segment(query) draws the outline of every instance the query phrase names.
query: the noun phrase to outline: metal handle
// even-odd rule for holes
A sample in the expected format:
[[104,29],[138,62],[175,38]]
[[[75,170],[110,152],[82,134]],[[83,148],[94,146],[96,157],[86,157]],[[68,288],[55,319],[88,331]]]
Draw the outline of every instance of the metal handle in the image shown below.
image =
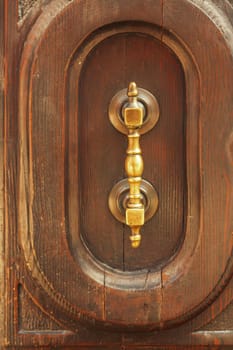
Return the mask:
[[139,142],[140,136],[139,130],[143,123],[143,117],[144,111],[141,105],[138,101],[138,92],[136,84],[137,83],[131,82],[128,89],[128,102],[123,111],[124,122],[128,130],[128,141],[127,156],[125,162],[125,170],[128,178],[129,188],[129,198],[126,204],[125,221],[127,225],[131,227],[131,233],[130,238],[132,247],[137,248],[140,244],[141,239],[140,228],[144,225],[145,209],[142,200],[142,195],[140,190],[140,186],[142,178],[143,169],[144,165]]
[[130,240],[133,248],[139,247],[141,240],[141,236],[140,231],[145,222],[151,218],[155,213],[158,207],[158,197],[157,193],[151,184],[142,179],[143,169],[144,168],[141,148],[140,147],[140,135],[150,130],[157,123],[159,115],[159,109],[157,101],[153,95],[146,90],[142,89],[138,89],[135,82],[130,82],[126,95],[126,90],[122,90],[115,95],[112,100],[109,107],[109,118],[114,127],[119,131],[127,135],[128,139],[128,147],[126,152],[125,167],[127,178],[117,183],[113,188],[109,196],[109,208],[116,219],[128,225],[131,230]]

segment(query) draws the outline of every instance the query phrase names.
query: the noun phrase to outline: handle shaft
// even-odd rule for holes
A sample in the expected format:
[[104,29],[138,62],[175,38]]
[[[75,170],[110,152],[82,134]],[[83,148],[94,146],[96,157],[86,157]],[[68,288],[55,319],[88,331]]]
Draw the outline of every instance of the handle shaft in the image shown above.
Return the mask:
[[144,111],[137,98],[138,94],[136,83],[130,82],[128,90],[128,95],[129,101],[123,112],[124,120],[126,126],[128,130],[128,147],[126,152],[127,156],[125,162],[125,170],[128,178],[129,188],[129,198],[126,209],[125,218],[126,223],[131,229],[131,234],[130,238],[132,247],[136,248],[140,245],[141,237],[140,230],[144,223],[145,210],[140,189],[143,170],[143,162],[142,153],[139,142],[140,138],[140,134],[139,130],[143,123],[143,115]]

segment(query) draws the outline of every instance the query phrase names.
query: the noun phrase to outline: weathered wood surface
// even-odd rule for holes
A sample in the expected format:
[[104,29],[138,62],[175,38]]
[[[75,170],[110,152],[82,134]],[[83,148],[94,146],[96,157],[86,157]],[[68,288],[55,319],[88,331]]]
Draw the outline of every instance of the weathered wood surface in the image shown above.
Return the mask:
[[3,344],[4,340],[4,329],[5,331],[4,323],[5,325],[4,318],[5,299],[4,286],[5,275],[4,266],[5,268],[4,251],[5,246],[4,237],[4,187],[4,151],[4,4],[3,0],[0,4],[0,287],[1,285],[0,292],[0,344]]
[[[0,243],[0,279],[4,282],[0,302],[0,345],[16,349],[36,346],[40,349],[58,347],[65,349],[80,347],[102,349],[203,349],[208,345],[213,349],[222,349],[226,346],[233,346],[233,337],[231,317],[233,291],[232,280],[232,207],[233,77],[232,4],[228,1],[147,0],[142,7],[142,1],[114,0],[71,1],[55,0],[35,2],[19,21],[19,9],[16,1],[1,1],[0,6],[0,120],[1,125],[0,146],[4,184],[0,189],[1,210],[6,220]],[[142,249],[133,253],[128,246],[128,236],[120,225],[112,219],[106,204],[107,192],[100,199],[106,183],[107,190],[122,177],[125,148],[124,138],[106,123],[108,102],[115,93],[126,86],[129,80],[137,80],[140,86],[152,91],[160,101],[161,119],[157,127],[141,141],[146,162],[145,177],[158,188],[161,199],[160,213],[148,224],[149,240],[145,229]],[[82,246],[81,235],[92,254]],[[27,9],[27,2],[20,1],[21,9]]]

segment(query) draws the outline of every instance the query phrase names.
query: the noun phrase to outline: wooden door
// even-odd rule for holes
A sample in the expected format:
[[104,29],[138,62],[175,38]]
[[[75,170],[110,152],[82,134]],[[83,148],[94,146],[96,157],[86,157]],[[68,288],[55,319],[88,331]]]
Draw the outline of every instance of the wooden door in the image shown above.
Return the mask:
[[[144,349],[209,348],[218,349],[233,345],[232,233],[233,229],[233,57],[232,2],[227,0],[88,0],[4,1],[0,2],[0,69],[2,186],[1,197],[2,228],[1,247],[1,309],[0,336],[2,348],[29,348]],[[159,205],[157,212],[142,228],[142,241],[139,248],[131,249],[129,238],[129,228],[114,218],[108,206],[108,198],[114,185],[125,177],[124,164],[127,138],[113,127],[109,119],[109,104],[114,95],[126,88],[130,81],[136,81],[139,87],[148,91],[158,100],[159,120],[152,130],[141,137],[141,142],[145,166],[143,177],[151,183],[158,193]]]

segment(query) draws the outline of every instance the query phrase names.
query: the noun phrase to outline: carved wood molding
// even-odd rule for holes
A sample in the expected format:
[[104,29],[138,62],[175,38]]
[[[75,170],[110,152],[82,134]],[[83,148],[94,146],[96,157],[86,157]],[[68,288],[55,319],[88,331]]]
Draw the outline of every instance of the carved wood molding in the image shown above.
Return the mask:
[[22,20],[29,12],[33,7],[34,5],[39,4],[43,1],[41,0],[18,0],[18,20]]
[[[190,270],[192,269],[192,274],[195,274],[195,267],[200,259],[197,241],[201,242],[205,250],[203,255],[208,255],[213,243],[210,238],[208,245],[205,244],[206,236],[198,229],[199,221],[198,215],[195,211],[198,206],[194,200],[198,187],[198,174],[194,174],[194,169],[198,168],[195,162],[198,158],[195,154],[193,143],[195,146],[198,141],[190,140],[196,136],[195,127],[190,127],[198,121],[197,115],[198,111],[199,100],[195,92],[195,99],[190,97],[190,90],[195,91],[194,86],[198,86],[198,79],[194,78],[197,74],[187,58],[189,51],[186,46],[179,45],[178,40],[172,37],[170,33],[167,37],[165,30],[162,39],[163,43],[169,46],[179,58],[186,73],[187,103],[187,127],[193,132],[188,134],[189,146],[187,153],[187,157],[193,161],[188,167],[188,179],[191,178],[190,183],[195,184],[189,191],[189,196],[192,192],[192,209],[188,209],[189,211],[186,235],[180,254],[177,255],[176,259],[165,267],[162,271],[162,275],[163,279],[162,283],[163,289],[160,293],[160,283],[158,288],[153,287],[154,279],[153,273],[150,277],[153,281],[152,286],[146,294],[138,288],[136,288],[137,293],[137,297],[140,302],[147,297],[149,302],[152,294],[158,308],[154,314],[152,323],[153,327],[164,327],[166,322],[170,325],[178,322],[179,323],[191,317],[207,306],[212,301],[227,282],[229,274],[229,268],[231,271],[231,264],[227,265],[226,272],[226,276],[220,271],[215,270],[216,285],[212,285],[210,279],[208,288],[214,292],[207,295],[203,295],[200,289],[197,290],[200,294],[197,301],[195,299],[190,301],[186,304],[180,304],[179,317],[175,316],[167,316],[171,310],[166,308],[173,296],[173,284],[178,289],[180,294],[182,294],[182,284],[188,284]],[[93,318],[97,321],[106,322],[106,314],[103,315],[98,307],[94,318],[92,312],[79,312],[79,299],[75,306],[65,298],[60,291],[64,284],[61,284],[57,290],[50,281],[48,275],[51,271],[43,271],[43,263],[38,256],[38,249],[35,245],[35,233],[33,231],[33,213],[37,217],[41,217],[40,210],[35,214],[32,212],[33,208],[33,202],[37,193],[33,187],[33,176],[30,169],[37,171],[36,164],[32,169],[33,161],[33,155],[32,150],[27,151],[27,139],[30,145],[35,141],[36,135],[36,129],[33,135],[28,133],[25,117],[29,109],[28,104],[28,98],[27,93],[33,96],[33,91],[27,91],[27,87],[32,85],[26,79],[33,79],[35,86],[43,74],[42,68],[39,75],[36,74],[36,65],[40,59],[37,47],[38,43],[35,41],[34,32],[36,32],[38,40],[44,37],[43,30],[47,27],[55,25],[53,21],[47,23],[46,11],[45,11],[32,30],[28,37],[27,45],[25,45],[24,53],[22,57],[21,82],[21,88],[20,88],[22,100],[20,102],[20,127],[22,147],[21,152],[20,190],[21,196],[21,203],[19,209],[19,225],[21,236],[21,243],[24,250],[25,258],[33,277],[47,294],[63,311],[68,313],[69,315],[75,319],[83,318],[84,320]],[[83,269],[79,261],[76,266],[72,264],[69,250],[64,246],[63,251],[64,255],[60,257],[61,261],[67,259],[67,264],[69,263],[72,270],[72,276],[76,276],[75,280],[77,280],[76,291],[80,288],[80,294],[85,293],[86,284],[91,286],[92,290],[99,291],[98,295],[93,292],[93,298],[97,298],[96,304],[100,303],[107,287],[116,287],[111,285],[111,276],[105,267],[98,275],[94,272],[90,279],[87,272],[83,276]],[[77,34],[76,27],[74,32],[71,27],[70,38],[73,34],[73,42],[70,41],[64,60],[67,68],[67,63],[71,58],[76,49],[77,40],[81,40],[81,37],[76,37]],[[125,18],[123,12],[119,15],[112,14],[112,8],[108,8],[106,6],[101,8],[101,13],[105,16],[102,24],[108,24],[111,16],[111,21],[116,22]],[[127,286],[126,291],[120,288],[113,293],[110,288],[106,293],[109,300],[120,300],[125,295],[135,295],[135,291],[130,291]],[[59,206],[59,210],[54,209],[54,215],[61,215],[61,226],[56,229],[57,239],[62,239],[63,242],[66,242],[65,226],[63,221],[64,213],[61,213]],[[199,57],[194,56],[199,54],[199,47],[195,47],[191,49],[191,54],[196,58],[193,59],[198,61]],[[200,74],[206,75],[205,60],[200,62]],[[163,306],[163,313],[161,317],[160,313],[161,301],[161,293],[163,293],[163,299],[168,301]],[[48,233],[53,232],[55,235],[53,224],[50,222],[48,227],[46,226]],[[58,106],[55,112],[53,108],[50,116],[62,114]],[[203,14],[203,22],[216,30],[212,22],[211,25]],[[77,6],[81,3],[71,3],[72,9],[78,13]],[[130,305],[130,298],[124,308],[133,309],[133,305]],[[224,20],[220,28],[222,33],[227,33],[224,26]],[[96,23],[90,23],[92,34],[96,27]],[[184,2],[184,6],[193,14],[193,9]],[[165,5],[171,7],[175,12],[175,1],[171,1],[171,5]],[[167,20],[169,25],[174,25],[174,22],[169,23],[170,17],[165,18],[165,28]],[[185,36],[183,26],[180,30],[179,36]],[[37,60],[34,66],[34,49],[37,53]],[[124,327],[134,321],[120,321],[123,322]],[[41,111],[40,115],[46,115],[48,111],[45,109]],[[50,10],[56,10],[52,6],[56,3],[51,1]],[[71,7],[66,9],[67,13],[72,14]],[[47,48],[49,37],[47,34],[45,48]],[[92,276],[100,276],[102,283]],[[111,315],[111,304],[109,301],[109,315]],[[42,182],[40,186],[38,181],[37,187],[43,189]],[[224,251],[224,262],[228,257]],[[137,14],[140,20],[143,21],[141,14]],[[48,176],[51,176],[47,169],[44,169]],[[58,170],[62,173],[62,163]],[[46,236],[41,236],[41,241],[45,240]],[[108,322],[109,324],[113,321],[109,316]],[[43,206],[47,205],[46,199],[44,199]],[[91,258],[86,260],[95,264]],[[28,153],[30,155],[30,159],[25,158]],[[75,96],[74,91],[68,96]],[[95,3],[96,8],[102,4]],[[38,177],[42,179],[43,173],[41,173]],[[50,32],[57,33],[55,28],[53,32],[50,28]],[[189,309],[189,304],[192,304],[192,310]],[[63,269],[59,264],[59,272]],[[190,297],[194,297],[199,293],[195,293]],[[215,79],[213,76],[213,84],[216,84]],[[38,142],[38,148],[43,147]],[[187,50],[187,57],[183,54]],[[43,68],[48,64],[45,61]],[[50,169],[51,167],[52,157],[50,160]],[[78,249],[81,250],[81,242]],[[129,314],[125,311],[124,316]],[[31,109],[30,111],[33,117],[33,112]],[[41,40],[39,44],[40,46],[43,41]],[[82,287],[81,280],[85,287]],[[44,25],[44,26],[40,25],[40,21]],[[206,56],[210,53],[206,51]],[[47,96],[42,96],[46,100]],[[80,260],[84,260],[83,255]],[[199,272],[204,274],[204,270]],[[62,292],[67,294],[67,290]],[[142,323],[142,327],[147,325]],[[65,152],[62,148],[61,153]],[[54,242],[51,238],[50,243]],[[190,246],[192,241],[193,248]],[[92,7],[87,9],[91,11]],[[49,52],[52,56],[52,50]],[[64,69],[62,65],[60,70]],[[40,162],[40,168],[43,166]],[[43,192],[40,197],[43,198]],[[58,12],[59,8],[55,7]],[[58,55],[55,51],[53,54]],[[202,9],[204,13],[206,9]],[[145,16],[144,20],[148,20]],[[51,68],[46,70],[49,72]],[[44,180],[48,181],[48,177]],[[154,10],[157,10],[156,5]],[[55,166],[55,171],[58,171]],[[193,187],[196,190],[193,192]],[[42,61],[44,56],[42,54]],[[52,85],[53,80],[50,81]],[[32,77],[30,76],[33,71]],[[26,226],[29,224],[31,227]],[[208,233],[209,227],[206,232]],[[208,110],[206,113],[210,113]],[[218,208],[214,208],[216,211]],[[208,227],[208,223],[205,225]],[[47,142],[46,138],[44,141]],[[62,6],[60,10],[62,11]],[[227,60],[225,61],[229,64]],[[75,75],[77,80],[77,75]],[[60,43],[60,35],[59,40]]]
[[[4,328],[10,329],[11,318],[14,312],[17,314],[17,310],[13,311],[15,307],[17,309],[16,303],[11,302],[8,291],[12,286],[12,281],[17,277],[22,284],[22,286],[27,287],[30,292],[29,294],[32,299],[34,298],[35,304],[38,304],[41,310],[45,310],[48,305],[48,314],[52,313],[55,320],[61,318],[61,323],[65,325],[68,329],[72,329],[75,331],[77,328],[77,324],[80,328],[79,319],[82,316],[86,327],[86,321],[90,321],[94,323],[96,314],[94,317],[90,314],[86,315],[85,314],[81,315],[79,313],[79,308],[76,308],[76,305],[74,306],[73,302],[68,302],[65,296],[61,293],[59,288],[56,289],[56,284],[55,287],[49,277],[52,276],[47,276],[46,271],[44,272],[43,260],[38,253],[37,247],[34,246],[37,244],[34,244],[37,238],[35,238],[33,231],[28,230],[27,224],[32,224],[32,220],[30,216],[26,211],[34,210],[31,198],[29,193],[28,195],[28,189],[30,193],[30,189],[28,185],[32,179],[28,179],[31,175],[30,171],[27,167],[27,159],[22,156],[21,171],[22,172],[21,183],[22,186],[21,189],[23,193],[25,190],[26,205],[21,207],[23,217],[30,217],[30,220],[24,226],[24,222],[19,229],[23,230],[16,231],[18,230],[14,228],[14,219],[11,214],[12,214],[12,206],[9,205],[10,201],[9,199],[6,199],[8,205],[9,217],[5,217],[8,225],[8,232],[6,228],[6,233],[10,232],[9,233],[9,238],[7,235],[7,242],[11,242],[6,247],[10,249],[8,254],[12,256],[12,260],[8,260],[10,261],[7,272],[11,278],[11,282],[8,282],[9,286],[6,286],[6,294],[8,293],[6,306],[4,306],[3,311],[8,313],[6,319],[9,320],[9,325]],[[225,62],[223,58],[223,63],[227,62],[228,54],[230,51],[233,52],[232,45],[232,41],[231,37],[232,29],[229,20],[226,16],[222,15],[221,9],[219,10],[215,4],[216,0],[203,2],[200,0],[190,0],[189,3],[192,3],[194,8],[199,8],[198,15],[202,19],[208,16],[207,26],[210,30],[211,35],[211,28],[215,26],[216,32],[214,32],[220,42],[225,40],[225,45],[223,48],[223,56],[227,58]],[[202,304],[198,305],[198,309],[193,314],[193,309],[190,313],[185,314],[187,316],[182,318],[181,322],[183,322],[197,314],[199,315],[193,321],[189,321],[189,323],[193,322],[192,326],[193,328],[193,324],[197,324],[197,319],[199,316],[199,323],[203,325],[203,318],[199,312],[205,309],[204,313],[206,313],[206,320],[210,320],[214,318],[218,312],[220,312],[222,307],[226,307],[226,306],[230,301],[231,297],[231,293],[226,293],[226,296],[221,300],[221,306],[217,307],[215,311],[213,311],[214,303],[217,303],[218,297],[220,293],[224,294],[224,287],[227,291],[229,280],[232,275],[232,262],[229,258],[229,263],[225,265],[226,267],[221,278],[215,281],[215,285],[211,292],[204,300]],[[29,25],[27,20],[31,15],[27,16],[34,7],[43,2],[40,0],[18,0],[18,20],[22,20],[27,19],[21,22],[26,25],[29,32],[31,29],[31,25]],[[176,32],[176,26],[173,22],[173,18],[176,18],[178,24],[176,25],[182,27],[182,23],[179,24],[179,16],[174,16],[174,13],[176,13],[175,6],[170,11],[170,4],[174,4],[177,2],[172,0],[168,0],[164,2],[164,12],[165,14],[167,9],[167,18],[165,18],[164,25],[166,28],[166,24],[170,29],[172,33]],[[172,49],[180,59],[186,60],[185,52],[183,52],[180,46],[174,40],[171,34],[167,35],[164,30],[161,41]],[[63,11],[68,3],[68,1],[60,0],[53,1],[49,1],[47,6],[43,7],[46,8],[38,19],[38,23],[47,25],[50,20],[46,14],[47,8],[55,11],[55,3],[59,4],[61,13]],[[6,153],[5,157],[6,161],[6,169],[7,171],[13,179],[12,182],[13,183],[15,179],[18,176],[17,171],[15,171],[16,166],[7,159],[7,157],[11,158],[10,154],[16,154],[14,147],[16,146],[7,144],[6,147]],[[103,274],[104,282],[99,281],[97,277],[91,275],[89,271],[90,276],[96,283],[96,285],[108,284],[108,287],[116,287],[112,282],[110,272],[108,276],[108,270],[103,269]],[[30,61],[29,66],[27,73],[23,78],[25,81],[25,92],[28,88],[29,91],[29,84],[27,87],[27,78],[32,81],[33,80],[39,79],[39,73],[35,70],[36,71],[31,70]],[[41,26],[36,27],[37,23],[32,29],[32,30],[27,39],[31,38],[31,43],[33,47],[37,50],[37,43],[38,37]],[[172,279],[173,275],[168,273],[170,272],[165,269],[162,272],[162,282],[164,283],[162,293],[165,293],[169,286],[168,287],[165,285],[168,280],[169,283],[169,278]],[[226,183],[229,189],[228,193],[230,193],[231,184],[230,182],[231,176],[227,177],[232,172],[227,168],[232,158],[228,157],[229,158],[226,162],[225,167],[222,167],[226,173]],[[98,292],[96,288],[94,282],[92,286],[88,284],[88,291],[93,297],[93,304],[99,301],[96,296]],[[11,188],[18,185],[12,184],[11,187],[10,180],[7,179],[9,182],[6,182],[6,192],[13,202],[15,193]],[[194,333],[193,337],[186,338],[186,343],[182,333],[179,341],[182,344],[194,344],[195,342],[199,344],[195,337],[197,337]],[[9,329],[8,333],[4,336],[10,344],[10,342],[17,342],[18,335],[15,332],[14,336]],[[176,274],[186,274],[188,269],[188,264],[185,264],[185,260],[184,258],[182,264],[179,264],[180,269],[177,269]],[[61,240],[63,243],[64,247],[68,252],[67,245],[67,241],[64,245],[64,243],[67,239],[67,235],[64,223],[63,223],[61,236]],[[177,341],[177,332],[175,328],[174,331],[175,336],[172,340],[172,333],[169,333],[169,340],[165,339],[163,341],[163,334],[159,341],[164,342],[165,345],[168,342]],[[81,341],[85,338],[87,343],[89,342],[89,338],[87,335],[86,339],[83,335],[77,335],[78,333],[74,335],[74,344],[77,344],[77,342]],[[4,280],[3,262],[5,262],[4,257],[1,256],[2,251],[0,251],[0,260],[1,264],[0,275],[1,280]],[[145,338],[145,344],[151,342],[158,343],[156,336],[161,336],[157,334],[153,335],[151,332],[151,337],[149,341],[146,335]],[[73,266],[72,264],[78,265],[78,259],[73,259],[72,251],[66,262]],[[231,218],[229,213],[227,211],[225,218],[225,224],[226,230],[222,233],[225,234],[228,230],[228,226],[231,226],[228,222]],[[2,308],[0,308],[0,318],[1,322],[0,326],[0,343],[1,341],[1,335],[4,331],[1,327],[3,327],[4,321],[2,317]],[[187,44],[186,48],[188,52],[192,55],[192,48],[193,42],[187,42],[186,44],[184,39],[184,45]],[[22,113],[19,123],[26,123],[27,111],[25,107],[25,113]],[[185,62],[183,62],[183,65],[186,70],[187,80],[190,80],[190,70]],[[227,132],[228,132],[227,128],[220,128],[223,136],[222,136],[226,141],[228,136]],[[28,338],[21,338],[21,343],[25,345],[27,341],[30,346],[32,338],[28,336]],[[50,260],[49,254],[53,253],[52,249],[48,250],[44,256],[46,261]],[[27,127],[23,125],[20,126],[22,132],[22,128],[25,129],[25,138],[24,142],[28,140]],[[230,154],[231,152],[230,148],[227,143],[221,148]],[[105,295],[108,299],[106,304],[111,302],[111,293],[106,289],[107,291]],[[204,230],[200,236],[197,246],[197,249],[199,249],[199,244],[202,239],[204,240],[205,233]],[[2,108],[0,102],[0,122],[2,125],[3,115]],[[200,338],[202,344],[208,341],[204,333],[203,338]],[[0,58],[0,82],[1,80],[1,74],[3,71],[3,62],[1,68],[1,56]],[[81,266],[82,273],[77,277],[80,277],[84,271],[84,275],[88,275],[88,272]],[[26,43],[27,47],[27,43],[26,37],[24,38],[21,32],[21,41]],[[106,339],[108,332],[108,328],[105,328],[106,332],[101,339]],[[125,336],[126,343],[128,338],[128,342],[131,343],[130,334]],[[193,55],[194,61],[196,60],[198,65],[200,57]],[[227,122],[225,118],[226,113],[222,116],[224,125],[227,125]],[[0,243],[0,247],[5,246],[3,241],[4,237],[3,234]],[[123,298],[119,291],[119,304],[122,303]],[[29,153],[26,147],[22,149],[24,155]],[[202,184],[202,189],[208,187],[208,183],[205,179],[206,183]],[[15,262],[15,257],[18,253],[20,256],[19,261]],[[153,303],[162,303],[163,300],[157,300],[153,299]],[[213,237],[218,244],[218,235],[213,234]],[[232,0],[227,0],[223,3],[227,3],[228,5],[233,3]],[[24,58],[25,58],[24,65],[28,64],[25,63],[28,59],[27,53],[25,49],[26,54]],[[53,19],[55,22],[55,17],[59,18],[60,16],[59,10],[56,16],[56,13]],[[142,332],[140,335],[140,339],[138,338],[138,342],[141,342],[143,338]],[[212,314],[209,312],[208,314],[208,307],[211,303],[211,310]],[[182,0],[182,4],[184,4],[184,7],[187,6],[188,0],[187,2]],[[1,155],[3,155],[2,149],[3,149],[1,141],[0,148]],[[210,343],[215,343],[215,339],[210,338]],[[5,22],[1,20],[2,18],[0,10],[0,24]],[[81,278],[77,281],[79,283],[85,281],[85,280]],[[205,244],[212,244],[211,239],[209,242],[205,240]],[[216,338],[220,339],[222,335],[218,335],[216,332]],[[230,339],[229,337],[229,344],[232,344],[232,334]],[[95,261],[89,256],[91,263],[95,263]],[[208,123],[207,117],[202,126],[204,129],[204,123]],[[230,194],[226,200],[231,201],[231,196]],[[0,86],[0,98],[2,98],[2,91]],[[226,83],[229,84],[229,91],[231,88],[231,86],[227,79]],[[191,101],[188,102],[188,106],[195,102]],[[205,51],[205,45],[203,45],[201,50]],[[207,100],[206,99],[201,107],[205,109],[204,104]],[[10,124],[6,124],[9,129],[12,127]],[[208,86],[211,92],[211,88],[214,84]],[[4,199],[0,197],[1,203],[3,203]],[[223,259],[222,263],[224,268],[225,261]],[[16,16],[15,21],[17,21],[17,8],[16,11]],[[8,115],[17,115],[17,113],[12,113]],[[87,285],[85,284],[84,290],[87,290]],[[1,53],[1,40],[0,42],[0,55]],[[222,197],[221,196],[219,199],[222,204]],[[2,6],[3,2],[1,3],[0,9],[5,6]],[[14,250],[15,256],[14,255],[10,250]],[[205,176],[204,171],[201,176],[203,177]],[[83,263],[86,264],[88,260],[84,261],[84,258]],[[225,102],[224,96],[221,101]],[[215,116],[215,110],[213,110],[213,115]],[[222,192],[222,196],[224,196],[224,189]],[[135,344],[137,341],[137,339],[135,335]],[[35,336],[35,342],[38,342],[38,338],[37,340]],[[226,77],[223,73],[223,78],[226,79]],[[44,100],[45,105],[47,100],[45,98]],[[1,205],[0,211],[4,211],[3,210]],[[188,294],[189,290],[186,289],[186,293]],[[90,6],[92,0],[88,2]],[[192,221],[192,217],[190,215],[190,221]],[[55,239],[52,235],[50,239]],[[17,265],[18,270],[16,270],[15,265]],[[166,315],[166,310],[164,310],[164,315]],[[181,34],[178,36],[183,39]],[[56,48],[60,49],[59,44]],[[42,341],[46,342],[45,337]],[[106,6],[108,5],[108,1],[106,1]],[[114,338],[114,333],[112,333],[112,337]],[[57,339],[58,343],[60,342],[60,339]],[[196,9],[191,11],[192,14]],[[216,68],[217,73],[220,71]],[[23,102],[27,104],[27,100]],[[211,117],[211,113],[207,115]],[[166,307],[170,307],[169,303]],[[202,164],[203,168],[205,167],[204,164]],[[225,186],[220,184],[220,187]],[[219,237],[221,242],[222,242],[221,237]],[[196,252],[193,249],[193,254]],[[68,317],[71,320],[67,321]],[[187,31],[189,27],[187,24]],[[95,33],[93,29],[92,34]],[[0,39],[1,37],[1,30],[0,32]],[[224,70],[224,63],[222,66]],[[95,2],[99,4],[101,1],[98,2]],[[207,207],[208,203],[205,202]],[[1,223],[3,222],[0,217]],[[33,38],[33,34],[36,36]],[[30,45],[30,39],[28,44]],[[210,140],[207,140],[207,144]],[[215,174],[213,171],[213,177]],[[211,216],[211,210],[209,214]],[[13,248],[17,246],[17,249]],[[191,258],[189,262],[191,264]],[[166,298],[166,295],[162,296]],[[178,298],[177,300],[178,304],[179,302]],[[22,327],[23,329],[28,327]],[[22,193],[19,194],[21,197]],[[79,2],[77,0],[77,5]],[[225,130],[227,130],[225,135]],[[217,139],[216,143],[219,141]],[[0,178],[1,182],[3,180]],[[24,304],[26,302],[23,300]],[[30,53],[30,50],[27,51]],[[108,333],[111,335],[111,332]],[[99,33],[101,32],[99,29]],[[23,68],[25,69],[25,65]],[[217,152],[218,150],[216,146]],[[47,231],[45,231],[47,235]],[[213,121],[214,123],[214,116]],[[82,259],[83,257],[79,258]],[[120,290],[121,288],[117,289]],[[4,11],[1,12],[4,13]],[[17,55],[14,56],[17,57]],[[230,75],[230,69],[229,72]],[[21,90],[24,91],[24,89]],[[228,211],[231,212],[231,210]],[[12,244],[12,246],[9,245]]]

